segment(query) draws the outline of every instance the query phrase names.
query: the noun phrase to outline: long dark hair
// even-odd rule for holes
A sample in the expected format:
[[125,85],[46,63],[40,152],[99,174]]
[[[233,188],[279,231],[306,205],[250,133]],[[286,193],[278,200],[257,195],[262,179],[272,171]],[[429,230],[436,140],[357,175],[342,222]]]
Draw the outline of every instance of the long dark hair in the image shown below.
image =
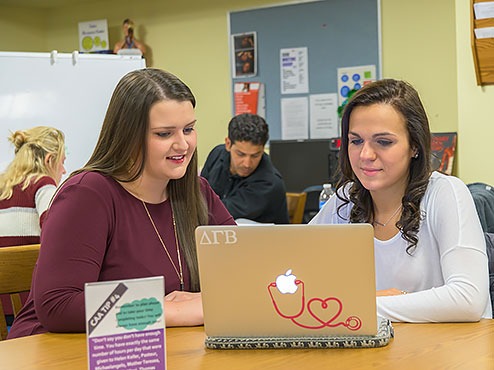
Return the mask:
[[350,222],[355,223],[369,222],[373,221],[374,211],[371,196],[369,190],[365,189],[352,170],[348,155],[348,136],[351,113],[357,106],[369,106],[375,104],[388,104],[403,116],[408,134],[410,145],[417,153],[411,161],[409,169],[408,182],[402,201],[402,214],[395,226],[402,232],[402,236],[408,243],[407,252],[414,250],[418,242],[417,234],[422,216],[420,209],[420,203],[426,191],[431,171],[431,136],[427,115],[416,90],[407,82],[390,79],[384,79],[367,85],[356,92],[345,107],[341,124],[342,129],[339,162],[339,169],[340,179],[337,185],[337,189],[349,186],[349,199],[341,192],[337,192],[340,199],[344,202],[338,211],[351,201],[354,205],[350,214]]
[[[152,106],[159,101],[172,100],[181,102],[190,101],[195,108],[196,102],[190,89],[179,79],[170,73],[158,69],[146,68],[128,73],[117,84],[110,101],[97,144],[91,157],[84,167],[70,175],[86,171],[95,171],[111,177],[122,182],[131,182],[137,179],[143,172],[146,158],[147,144],[146,139],[149,122],[149,113]],[[191,291],[200,291],[194,231],[196,227],[208,223],[208,210],[203,196],[201,192],[198,174],[197,149],[193,154],[185,175],[179,179],[169,181],[168,190],[174,216],[176,220],[177,231],[180,247],[190,272]]]

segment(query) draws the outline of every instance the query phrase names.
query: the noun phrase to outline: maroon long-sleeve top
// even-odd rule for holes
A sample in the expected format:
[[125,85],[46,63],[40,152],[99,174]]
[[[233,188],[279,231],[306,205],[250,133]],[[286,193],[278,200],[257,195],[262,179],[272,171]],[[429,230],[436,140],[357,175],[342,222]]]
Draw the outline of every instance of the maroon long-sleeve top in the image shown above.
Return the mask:
[[[169,293],[180,288],[179,279],[150,221],[142,202],[129,193],[113,179],[94,172],[85,172],[70,178],[61,188],[49,210],[42,229],[40,255],[33,276],[31,292],[27,301],[14,323],[9,334],[9,339],[48,331],[57,332],[85,332],[84,284],[89,282],[161,276],[165,277],[165,292]],[[145,203],[176,266],[178,264],[170,200],[157,204]],[[202,191],[209,209],[209,225],[235,224],[233,219],[205,179],[200,178]],[[182,262],[186,291],[190,284],[189,274],[186,264]]]

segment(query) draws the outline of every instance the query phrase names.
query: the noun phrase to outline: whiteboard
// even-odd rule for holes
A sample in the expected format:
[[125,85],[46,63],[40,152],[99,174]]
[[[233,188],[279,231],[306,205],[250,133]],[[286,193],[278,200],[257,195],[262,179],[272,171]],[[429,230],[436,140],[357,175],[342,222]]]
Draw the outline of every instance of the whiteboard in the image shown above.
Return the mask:
[[47,53],[0,52],[0,171],[4,170],[14,157],[14,147],[7,139],[13,131],[42,125],[56,127],[64,132],[66,140],[66,163],[67,175],[83,166],[91,155],[97,140],[112,93],[121,77],[128,72],[136,69],[145,68],[145,60],[138,56],[103,55],[97,54],[61,53],[54,52]]

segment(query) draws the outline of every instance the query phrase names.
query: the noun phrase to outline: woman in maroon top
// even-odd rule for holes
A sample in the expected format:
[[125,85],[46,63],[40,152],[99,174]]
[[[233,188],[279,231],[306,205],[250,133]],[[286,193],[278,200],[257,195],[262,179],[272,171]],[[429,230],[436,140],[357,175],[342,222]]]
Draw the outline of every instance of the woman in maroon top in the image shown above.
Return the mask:
[[196,226],[206,224],[234,224],[234,220],[205,180],[197,175],[195,99],[188,87],[175,76],[157,69],[144,69],[129,73],[121,79],[112,96],[99,138],[92,156],[84,167],[71,175],[56,195],[46,217],[41,238],[42,246],[28,301],[15,321],[9,334],[11,338],[46,332],[85,332],[84,284],[88,282],[148,277],[161,275],[165,277],[165,306],[167,326],[202,325],[203,319],[194,234]]

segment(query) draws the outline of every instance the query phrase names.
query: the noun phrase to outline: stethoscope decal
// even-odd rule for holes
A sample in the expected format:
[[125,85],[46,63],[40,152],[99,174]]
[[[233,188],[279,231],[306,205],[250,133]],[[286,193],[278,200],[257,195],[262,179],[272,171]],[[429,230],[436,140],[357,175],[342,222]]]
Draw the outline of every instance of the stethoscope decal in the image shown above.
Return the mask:
[[[303,281],[298,279],[288,270],[286,273],[277,277],[275,282],[269,283],[268,289],[274,308],[278,315],[286,319],[290,319],[295,324],[303,328],[310,329],[321,329],[327,327],[334,327],[343,326],[350,330],[354,331],[360,329],[362,325],[361,319],[356,316],[350,316],[344,321],[337,321],[343,309],[343,303],[338,297],[317,298],[317,297],[309,299],[306,305],[305,290],[305,285]],[[276,287],[281,294],[294,294],[298,289],[300,285],[301,289],[301,306],[299,311],[291,315],[282,312],[273,295],[272,289]],[[296,320],[304,314],[305,309],[313,319],[316,320],[317,324],[311,325],[302,323]],[[321,309],[323,313],[328,313],[332,316],[328,318],[322,318],[317,314]]]

